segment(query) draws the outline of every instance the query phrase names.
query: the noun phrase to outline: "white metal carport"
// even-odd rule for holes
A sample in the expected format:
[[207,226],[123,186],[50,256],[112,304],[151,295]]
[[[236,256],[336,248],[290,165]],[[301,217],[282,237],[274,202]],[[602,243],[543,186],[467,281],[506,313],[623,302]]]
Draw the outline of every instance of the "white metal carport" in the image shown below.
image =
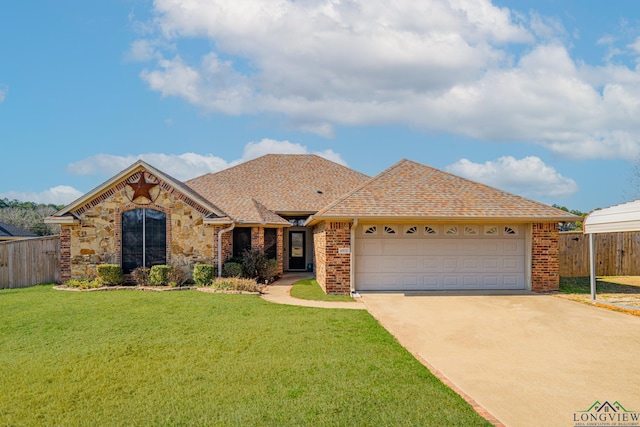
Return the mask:
[[591,212],[586,218],[583,224],[583,233],[589,235],[590,271],[591,299],[595,301],[596,291],[596,274],[594,246],[594,234],[603,233],[610,233],[634,231],[640,231],[640,199],[630,202]]

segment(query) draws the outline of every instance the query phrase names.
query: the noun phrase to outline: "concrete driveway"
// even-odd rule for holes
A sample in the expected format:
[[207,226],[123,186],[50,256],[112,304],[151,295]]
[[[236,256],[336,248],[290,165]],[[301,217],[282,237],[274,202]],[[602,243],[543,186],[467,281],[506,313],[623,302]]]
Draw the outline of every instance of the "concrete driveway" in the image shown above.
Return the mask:
[[546,295],[523,294],[519,295],[487,295],[433,294],[366,293],[361,297],[372,315],[411,352],[425,361],[507,426],[577,426],[574,413],[587,410],[596,402],[618,402],[628,411],[640,413],[640,318]]

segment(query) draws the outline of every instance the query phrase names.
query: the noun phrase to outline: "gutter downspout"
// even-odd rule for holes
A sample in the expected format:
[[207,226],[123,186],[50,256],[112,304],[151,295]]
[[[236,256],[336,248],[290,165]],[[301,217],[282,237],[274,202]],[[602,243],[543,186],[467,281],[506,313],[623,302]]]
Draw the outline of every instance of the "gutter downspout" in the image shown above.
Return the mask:
[[221,229],[218,233],[218,278],[222,278],[222,234],[228,232],[229,232],[235,228],[235,223],[232,223],[230,227],[223,229]]
[[355,242],[356,230],[358,223],[358,219],[354,218],[351,230],[350,243],[350,293],[352,296],[356,293],[355,286]]

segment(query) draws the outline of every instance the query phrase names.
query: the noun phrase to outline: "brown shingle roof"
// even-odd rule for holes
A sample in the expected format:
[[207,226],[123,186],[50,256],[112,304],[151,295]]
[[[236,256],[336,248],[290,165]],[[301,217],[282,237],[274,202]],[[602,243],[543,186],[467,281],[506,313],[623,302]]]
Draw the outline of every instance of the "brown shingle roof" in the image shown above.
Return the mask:
[[369,179],[368,176],[316,155],[269,154],[216,173],[207,174],[187,181],[187,185],[217,206],[237,221],[251,223],[287,224],[285,220],[274,214],[308,215],[316,212],[328,204]]
[[496,219],[558,221],[576,221],[578,217],[547,205],[499,190],[464,178],[404,159],[317,213],[313,218],[363,218],[370,217],[444,219]]

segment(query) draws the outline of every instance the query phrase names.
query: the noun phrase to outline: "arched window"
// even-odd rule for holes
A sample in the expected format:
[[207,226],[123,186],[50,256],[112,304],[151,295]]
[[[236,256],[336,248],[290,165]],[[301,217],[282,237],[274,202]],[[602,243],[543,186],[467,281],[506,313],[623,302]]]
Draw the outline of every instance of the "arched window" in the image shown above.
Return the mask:
[[152,209],[145,208],[127,211],[122,213],[122,267],[125,274],[129,273],[134,269],[138,267],[148,267],[166,263],[166,215],[164,212]]

